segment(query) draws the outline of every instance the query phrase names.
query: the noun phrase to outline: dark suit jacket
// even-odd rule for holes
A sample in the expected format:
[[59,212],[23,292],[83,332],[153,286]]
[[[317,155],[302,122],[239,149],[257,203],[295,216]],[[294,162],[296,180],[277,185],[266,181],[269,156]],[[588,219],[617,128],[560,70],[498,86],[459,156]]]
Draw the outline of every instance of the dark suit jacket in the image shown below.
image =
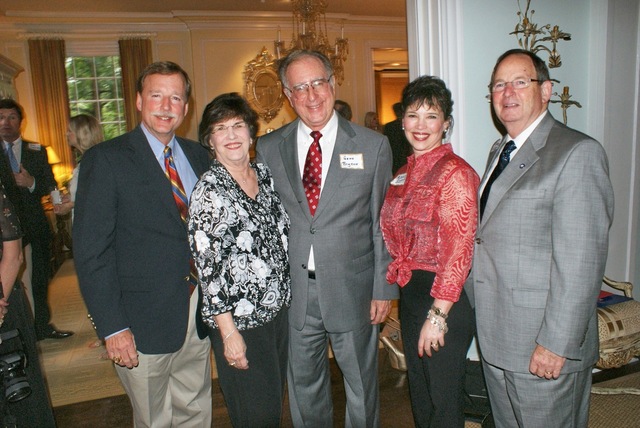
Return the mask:
[[[339,124],[334,151],[315,215],[311,217],[299,169],[296,138],[299,119],[261,138],[257,146],[257,160],[267,164],[271,169],[276,189],[290,218],[289,251],[292,282],[292,303],[289,312],[290,323],[298,330],[302,329],[307,309],[308,279],[307,263],[311,245],[313,245],[319,294],[318,298],[326,331],[339,333],[352,330],[370,322],[369,312],[372,299],[389,300],[397,298],[397,286],[386,283],[386,270],[391,260],[384,244],[379,224],[380,210],[391,179],[391,152],[386,136],[353,124],[338,115]],[[340,154],[363,154],[363,169],[341,168]]]
[[386,136],[388,137],[393,159],[392,172],[394,176],[398,169],[407,163],[407,158],[412,152],[411,147],[406,137],[402,128],[402,123],[401,119],[397,119],[386,124],[383,131]]
[[[80,171],[73,228],[74,256],[81,291],[101,338],[130,327],[140,351],[149,354],[162,354],[176,352],[185,340],[189,310],[189,288],[187,283],[190,253],[186,226],[182,220],[172,194],[170,183],[155,157],[141,128],[137,127],[133,131],[93,147],[84,154]],[[179,138],[178,141],[198,178],[208,167],[208,152],[195,142]]]
[[23,168],[29,172],[35,179],[36,186],[33,193],[26,189],[17,186],[4,149],[4,143],[0,142],[2,146],[2,153],[0,165],[0,178],[5,187],[8,197],[14,205],[24,233],[23,246],[38,238],[45,244],[50,241],[52,232],[41,202],[42,197],[49,194],[57,185],[47,158],[46,150],[39,144],[22,140],[22,146],[21,163]]

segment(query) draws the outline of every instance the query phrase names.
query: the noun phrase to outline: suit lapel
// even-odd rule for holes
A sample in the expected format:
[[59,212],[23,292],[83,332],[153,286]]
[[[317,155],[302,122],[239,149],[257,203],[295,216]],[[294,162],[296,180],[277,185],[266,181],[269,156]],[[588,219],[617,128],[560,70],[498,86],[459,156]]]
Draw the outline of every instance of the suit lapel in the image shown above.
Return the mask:
[[316,219],[326,208],[331,205],[331,201],[340,187],[340,185],[347,177],[349,170],[340,167],[340,154],[351,154],[356,152],[357,148],[348,132],[339,121],[335,144],[325,182],[323,185],[318,206],[315,215]]
[[205,172],[208,166],[208,162],[203,162],[202,159],[196,156],[197,151],[192,150],[195,148],[190,146],[194,143],[188,142],[188,141],[176,136],[176,141],[180,146],[188,161],[197,179]]
[[[547,114],[511,160],[500,176],[496,179],[491,188],[491,195],[487,202],[481,222],[481,225],[486,222],[508,192],[526,173],[539,159],[538,151],[544,148],[551,128],[555,121],[548,112]],[[506,142],[506,137],[495,149],[491,157],[492,158],[488,165],[489,167],[494,164],[496,159]],[[480,191],[481,193],[491,172],[489,169],[485,173],[481,184]]]
[[171,185],[165,174],[163,169],[159,164],[148,142],[144,133],[139,126],[130,134],[128,142],[131,149],[132,163],[139,165],[141,175],[148,180],[150,190],[154,193],[161,204],[180,224],[184,226],[183,222],[172,194]]
[[299,118],[290,124],[283,134],[283,138],[280,142],[279,147],[283,165],[294,195],[297,200],[301,210],[307,219],[311,222],[312,218],[309,209],[303,185],[298,162],[297,131]]

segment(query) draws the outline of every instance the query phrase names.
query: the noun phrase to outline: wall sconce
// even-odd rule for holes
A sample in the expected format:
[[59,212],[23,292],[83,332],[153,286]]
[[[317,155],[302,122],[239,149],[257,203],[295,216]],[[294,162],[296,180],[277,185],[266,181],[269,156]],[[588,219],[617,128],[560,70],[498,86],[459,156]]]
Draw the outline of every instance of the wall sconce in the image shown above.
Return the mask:
[[569,87],[565,86],[563,89],[563,93],[559,95],[558,93],[552,94],[560,98],[557,100],[550,100],[551,103],[560,103],[563,111],[563,122],[566,126],[567,122],[567,110],[570,106],[574,105],[579,108],[583,107],[579,102],[574,100],[570,100],[571,96],[569,92]]
[[[558,25],[545,24],[539,27],[538,24],[532,22],[532,18],[535,10],[530,9],[531,0],[527,0],[525,12],[523,14],[518,0],[518,6],[519,10],[517,14],[519,21],[513,32],[508,33],[517,37],[519,46],[523,49],[532,52],[536,54],[541,51],[547,52],[549,56],[548,61],[549,68],[559,68],[562,64],[561,57],[557,50],[557,44],[560,40],[571,41],[571,34],[561,31]],[[570,106],[574,105],[581,109],[581,105],[578,101],[570,100],[569,86],[564,86],[562,95],[555,92],[551,95],[558,97],[558,100],[550,100],[550,103],[560,103],[563,111],[563,119],[565,126],[567,123],[567,110]],[[542,44],[546,42],[551,42],[551,48]],[[550,79],[555,82],[560,83],[558,80]],[[543,36],[539,40],[537,36]]]
[[[527,0],[527,4],[524,15],[520,7],[520,1],[518,0],[519,10],[517,14],[520,21],[516,26],[514,31],[508,34],[516,35],[520,47],[535,54],[542,50],[546,51],[549,55],[548,64],[550,68],[556,68],[562,65],[561,57],[556,48],[558,41],[563,40],[567,41],[571,40],[571,35],[560,30],[558,25],[551,26],[551,24],[542,25],[541,27],[531,21],[535,10],[531,10],[529,14],[531,0]],[[550,48],[541,43],[551,41],[552,47]],[[546,36],[539,39],[536,37],[540,35]]]

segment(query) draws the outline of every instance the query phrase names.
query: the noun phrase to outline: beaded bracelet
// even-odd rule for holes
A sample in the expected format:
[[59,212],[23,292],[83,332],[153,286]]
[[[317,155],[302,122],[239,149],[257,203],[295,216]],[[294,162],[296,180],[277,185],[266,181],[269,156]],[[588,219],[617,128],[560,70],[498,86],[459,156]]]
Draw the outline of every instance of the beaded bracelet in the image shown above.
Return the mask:
[[427,317],[427,318],[431,323],[433,325],[437,326],[439,330],[440,331],[446,333],[448,332],[448,327],[446,322],[442,320],[438,319],[432,310],[429,310]]

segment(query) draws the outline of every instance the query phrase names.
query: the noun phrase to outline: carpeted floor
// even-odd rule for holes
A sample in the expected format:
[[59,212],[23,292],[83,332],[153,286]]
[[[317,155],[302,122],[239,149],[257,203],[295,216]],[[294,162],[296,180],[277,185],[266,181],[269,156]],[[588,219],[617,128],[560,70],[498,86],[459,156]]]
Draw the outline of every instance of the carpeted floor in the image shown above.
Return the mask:
[[[97,340],[78,289],[77,280],[72,260],[67,260],[57,273],[50,287],[50,303],[52,307],[53,323],[60,329],[76,331],[75,335],[65,340],[47,340],[39,342],[42,353],[43,364],[59,428],[72,427],[131,427],[131,408],[110,361],[104,358],[104,348]],[[413,427],[405,375],[391,368],[384,350],[382,350],[380,364],[381,422],[382,427]],[[640,428],[640,396],[628,394],[618,395],[592,395],[589,428]],[[214,365],[213,375],[213,390],[214,420],[212,425],[218,428],[231,426],[217,383]],[[344,392],[341,382],[339,370],[332,363],[333,392],[336,414],[336,426],[343,426]],[[640,372],[599,383],[597,387],[624,388],[640,388]],[[480,428],[480,423],[468,421],[464,428]],[[288,414],[283,423],[284,428],[291,426]]]

